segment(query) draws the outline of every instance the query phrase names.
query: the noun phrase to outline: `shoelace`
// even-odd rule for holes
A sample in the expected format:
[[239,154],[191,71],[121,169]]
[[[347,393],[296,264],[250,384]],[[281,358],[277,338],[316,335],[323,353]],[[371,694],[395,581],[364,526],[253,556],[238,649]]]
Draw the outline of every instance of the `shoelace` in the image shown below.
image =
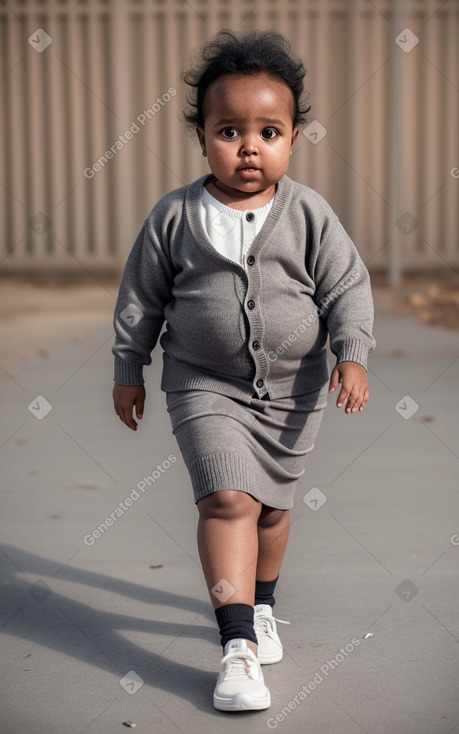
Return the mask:
[[257,634],[257,630],[265,634],[269,634],[269,633],[274,631],[273,621],[285,624],[290,624],[290,622],[273,617],[262,615],[256,615],[254,621],[254,629]]
[[243,653],[239,654],[233,655],[229,659],[225,675],[225,680],[230,678],[247,679],[247,677],[253,679],[251,673],[256,663]]

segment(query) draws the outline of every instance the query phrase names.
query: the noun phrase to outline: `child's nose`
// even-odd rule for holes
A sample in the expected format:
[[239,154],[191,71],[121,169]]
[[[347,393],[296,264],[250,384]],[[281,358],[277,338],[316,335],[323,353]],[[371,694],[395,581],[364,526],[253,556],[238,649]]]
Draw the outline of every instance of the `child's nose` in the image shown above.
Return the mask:
[[256,143],[253,139],[249,138],[247,138],[243,140],[242,151],[243,153],[250,154],[258,152],[258,148]]

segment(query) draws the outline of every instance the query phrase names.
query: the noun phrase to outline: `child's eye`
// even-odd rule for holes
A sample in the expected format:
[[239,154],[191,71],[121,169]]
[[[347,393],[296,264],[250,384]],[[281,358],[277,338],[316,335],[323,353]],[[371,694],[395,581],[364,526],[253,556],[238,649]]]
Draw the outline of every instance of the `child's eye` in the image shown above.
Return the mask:
[[231,139],[237,136],[237,131],[232,127],[226,127],[221,131],[224,137]]
[[273,128],[265,128],[262,132],[262,137],[264,137],[264,139],[270,140],[277,136],[277,131]]

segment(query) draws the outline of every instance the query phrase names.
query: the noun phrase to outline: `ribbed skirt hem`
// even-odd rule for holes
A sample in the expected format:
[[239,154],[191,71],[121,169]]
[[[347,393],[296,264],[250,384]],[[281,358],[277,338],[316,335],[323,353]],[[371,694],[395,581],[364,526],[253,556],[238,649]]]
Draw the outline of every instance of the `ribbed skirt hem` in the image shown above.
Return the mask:
[[252,467],[244,457],[227,452],[221,452],[200,457],[190,464],[189,469],[190,478],[196,495],[200,497],[222,489],[236,489],[253,494],[254,486]]

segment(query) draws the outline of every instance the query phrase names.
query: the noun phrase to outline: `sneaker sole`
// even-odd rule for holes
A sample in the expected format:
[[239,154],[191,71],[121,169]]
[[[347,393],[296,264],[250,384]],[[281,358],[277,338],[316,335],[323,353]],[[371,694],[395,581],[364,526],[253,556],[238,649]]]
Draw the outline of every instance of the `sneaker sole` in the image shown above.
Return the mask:
[[258,662],[262,665],[271,665],[274,663],[278,663],[282,660],[283,656],[282,649],[279,653],[268,655],[258,655]]
[[266,695],[262,698],[253,699],[249,694],[236,694],[230,698],[220,698],[214,694],[213,702],[216,709],[224,711],[234,711],[257,710],[267,709],[271,704],[271,698],[268,688],[267,691]]
[[279,652],[268,654],[259,653],[257,656],[258,662],[262,665],[273,664],[278,662],[282,660],[283,656],[282,648]]

